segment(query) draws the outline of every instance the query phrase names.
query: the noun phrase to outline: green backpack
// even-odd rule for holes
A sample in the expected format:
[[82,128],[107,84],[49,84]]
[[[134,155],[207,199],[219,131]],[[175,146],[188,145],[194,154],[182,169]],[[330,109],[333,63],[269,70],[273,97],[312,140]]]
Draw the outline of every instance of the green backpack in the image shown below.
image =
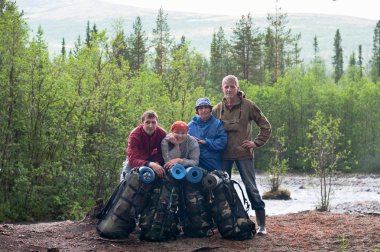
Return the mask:
[[211,236],[212,234],[213,223],[211,215],[211,209],[208,200],[208,191],[203,188],[201,183],[192,183],[185,180],[181,188],[180,213],[181,220],[183,228],[184,235],[190,237],[204,237]]
[[134,229],[136,225],[136,218],[141,211],[145,207],[150,196],[150,192],[153,184],[148,184],[141,181],[137,168],[128,173],[124,180],[120,182],[107,202],[103,210],[97,217],[99,219],[96,228],[98,234],[103,237],[115,239],[127,238]]
[[[215,176],[218,183],[216,183],[214,188],[211,189],[211,209],[214,220],[222,237],[227,239],[236,240],[244,240],[252,238],[256,232],[255,227],[255,223],[249,218],[248,213],[249,205],[239,184],[235,181],[229,179],[228,174],[222,171],[213,171],[207,176]],[[245,209],[234,187],[235,184],[239,186],[245,203],[248,208]]]
[[141,213],[139,220],[139,226],[141,229],[140,240],[153,241],[157,242],[175,239],[179,233],[178,222],[179,224],[178,213],[178,205],[179,191],[178,182],[169,176],[166,176],[156,183],[154,187],[148,204]]

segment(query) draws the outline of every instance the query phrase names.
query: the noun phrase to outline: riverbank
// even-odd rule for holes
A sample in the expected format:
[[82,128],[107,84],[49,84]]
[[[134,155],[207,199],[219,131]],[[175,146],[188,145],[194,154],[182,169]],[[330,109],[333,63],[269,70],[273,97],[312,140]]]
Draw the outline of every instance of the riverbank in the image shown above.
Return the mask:
[[[336,213],[371,213],[380,214],[380,174],[359,174],[357,175],[342,175],[335,178],[332,182],[332,189],[330,199],[331,212]],[[291,192],[291,200],[265,200],[267,216],[315,210],[320,200],[320,191],[318,178],[297,174],[288,174],[283,180],[281,186]],[[262,193],[270,190],[269,184],[264,174],[257,174],[257,185],[260,192]],[[244,187],[238,174],[231,177],[238,182]],[[251,210],[249,214],[254,215],[254,211]]]
[[93,222],[80,221],[76,222],[70,221],[47,223],[38,223],[26,225],[6,224],[0,225],[0,251],[73,251],[77,252],[86,251],[105,251],[109,252],[134,251],[184,251],[188,252],[195,251],[274,251],[278,252],[287,251],[357,251],[380,252],[380,215],[374,214],[341,214],[326,212],[307,211],[300,213],[291,213],[284,215],[267,216],[267,222],[268,236],[256,236],[252,239],[244,241],[233,241],[222,239],[217,231],[210,238],[188,238],[181,236],[174,241],[156,243],[140,241],[136,231],[132,233],[128,239],[120,240],[107,240],[100,237],[96,234],[95,226]]
[[[288,175],[283,182],[283,187],[291,191],[292,200],[266,200],[267,222],[268,235],[264,237],[258,237],[245,241],[233,241],[222,239],[217,229],[212,237],[206,238],[188,238],[181,236],[175,241],[156,243],[139,241],[137,231],[133,232],[127,240],[107,240],[97,236],[94,222],[80,221],[70,221],[43,223],[22,224],[0,224],[0,251],[75,251],[108,251],[112,252],[125,251],[199,251],[314,251],[357,251],[380,252],[380,186],[380,175],[358,175],[342,176],[334,180],[334,189],[331,200],[332,206],[331,212],[320,212],[312,211],[318,202],[318,189],[316,179],[300,175]],[[265,176],[258,174],[257,181],[260,191],[269,190]],[[233,179],[240,182],[239,176],[234,175]],[[250,211],[251,218],[254,222],[254,212]]]

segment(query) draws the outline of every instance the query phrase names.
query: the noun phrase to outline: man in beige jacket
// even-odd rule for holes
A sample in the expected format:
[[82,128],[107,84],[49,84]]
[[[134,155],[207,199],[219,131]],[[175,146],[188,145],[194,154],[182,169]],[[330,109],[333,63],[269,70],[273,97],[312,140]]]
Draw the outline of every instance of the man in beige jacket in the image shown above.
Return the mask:
[[[253,160],[254,156],[253,150],[264,145],[270,137],[271,133],[271,125],[267,119],[255,103],[245,98],[244,94],[240,90],[238,79],[233,75],[227,75],[222,82],[222,90],[224,97],[222,101],[213,108],[213,115],[220,119],[223,123],[224,127],[228,134],[228,141],[222,157],[223,159],[222,169],[230,175],[233,164],[235,163],[239,171],[242,180],[245,186],[247,194],[252,206],[255,211],[257,223],[259,227],[257,235],[266,235],[265,220],[265,204],[262,199],[257,188],[255,176],[254,164]],[[252,141],[252,121],[260,128],[258,135]]]

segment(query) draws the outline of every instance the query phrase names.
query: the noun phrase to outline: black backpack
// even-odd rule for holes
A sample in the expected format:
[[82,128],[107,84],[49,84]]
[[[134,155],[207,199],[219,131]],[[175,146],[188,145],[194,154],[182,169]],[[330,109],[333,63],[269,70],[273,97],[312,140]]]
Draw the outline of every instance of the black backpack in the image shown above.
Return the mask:
[[[239,184],[235,181],[228,178],[228,174],[222,171],[213,171],[205,177],[204,180],[210,179],[207,176],[214,176],[217,182],[211,190],[211,209],[214,221],[215,222],[222,237],[227,239],[236,240],[244,240],[252,238],[256,232],[255,227],[255,223],[249,218],[248,213],[249,205]],[[247,207],[245,210],[244,207],[235,189],[234,185],[238,185],[242,193],[243,199]]]
[[97,232],[100,236],[115,239],[127,238],[134,229],[136,225],[136,218],[146,205],[148,200],[150,197],[150,192],[153,184],[148,184],[141,181],[137,168],[128,173],[124,180],[120,182],[107,202],[101,213],[97,216],[98,220],[96,227]]

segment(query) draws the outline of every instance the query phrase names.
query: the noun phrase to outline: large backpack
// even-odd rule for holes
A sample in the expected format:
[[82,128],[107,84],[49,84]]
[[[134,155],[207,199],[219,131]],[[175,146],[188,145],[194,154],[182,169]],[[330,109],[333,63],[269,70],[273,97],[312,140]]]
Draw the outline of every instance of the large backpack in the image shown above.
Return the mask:
[[177,182],[170,176],[166,176],[156,183],[152,191],[151,197],[149,202],[140,215],[139,222],[139,227],[141,228],[140,239],[148,241],[157,241],[155,242],[165,241],[176,238],[179,233],[178,222],[179,224],[178,215],[178,208],[179,188]]
[[[222,237],[227,239],[238,240],[244,240],[252,238],[256,232],[254,222],[249,218],[248,213],[249,205],[239,184],[235,181],[229,179],[228,174],[222,171],[213,171],[208,176],[215,176],[217,182],[211,190],[211,209],[214,220]],[[239,186],[245,203],[248,209],[245,209],[234,187],[235,184]],[[207,175],[204,179],[207,180]]]
[[201,183],[193,183],[187,180],[182,183],[181,191],[180,204],[180,215],[183,228],[184,235],[190,237],[203,237],[210,236],[214,233],[212,232],[213,224],[210,206],[208,200],[208,191],[203,188]]
[[136,168],[126,175],[125,179],[120,182],[107,202],[103,210],[97,217],[99,220],[96,226],[97,231],[100,236],[114,239],[115,238],[127,238],[134,229],[136,225],[136,218],[138,215],[146,205],[147,201],[150,197],[150,192],[153,184],[143,183]]

